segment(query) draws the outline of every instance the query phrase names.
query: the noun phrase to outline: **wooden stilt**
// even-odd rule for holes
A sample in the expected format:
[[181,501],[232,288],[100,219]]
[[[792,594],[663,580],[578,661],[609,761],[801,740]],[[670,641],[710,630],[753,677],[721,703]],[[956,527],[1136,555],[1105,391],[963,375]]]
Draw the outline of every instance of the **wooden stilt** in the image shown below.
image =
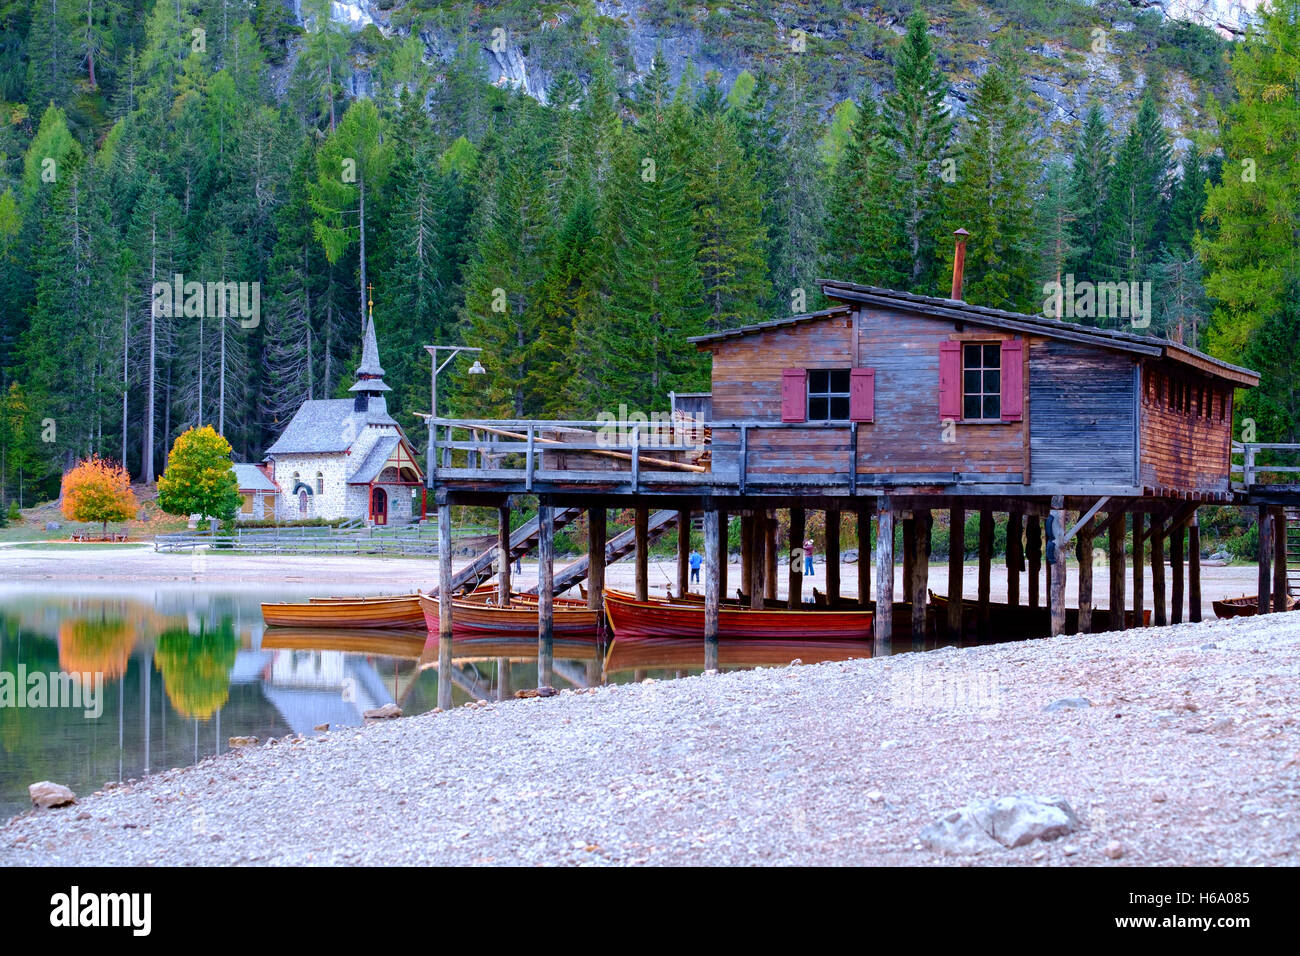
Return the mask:
[[913,587],[914,568],[915,558],[915,519],[911,512],[907,512],[906,516],[902,518],[902,588],[901,601],[910,603]]
[[1171,623],[1176,624],[1182,623],[1184,619],[1184,551],[1185,529],[1180,523],[1171,529],[1169,540],[1171,572]]
[[[588,509],[588,550],[589,554],[588,577],[588,608],[603,612],[603,596],[606,574],[607,518],[606,508],[602,506]],[[603,629],[603,614],[600,620]]]
[[838,510],[827,510],[826,515],[826,573],[827,599],[830,606],[836,606],[840,596],[841,546],[840,548],[841,514]]
[[802,548],[806,527],[806,511],[802,508],[791,508],[789,512],[788,589],[787,608],[791,610],[799,609],[802,603],[802,584],[804,564],[802,558],[797,556],[802,554]]
[[748,584],[750,595],[750,605],[752,609],[764,609],[766,601],[766,572],[767,568],[766,551],[767,537],[765,523],[765,512],[756,510],[751,517],[752,558],[751,567],[752,578]]
[[716,527],[718,558],[719,596],[725,596],[727,592],[728,580],[729,550],[729,524],[728,511],[719,508],[717,512]]
[[1026,540],[1028,583],[1027,590],[1029,607],[1036,609],[1040,607],[1040,593],[1039,589],[1042,551],[1042,540],[1040,519],[1035,515],[1029,515],[1026,520]]
[[512,585],[511,579],[512,563],[510,555],[511,510],[507,502],[498,508],[498,594],[497,603],[508,608],[511,599]]
[[719,526],[720,512],[707,506],[704,513],[704,575],[705,621],[704,631],[705,647],[705,671],[716,671],[718,666],[718,647],[719,611],[721,592],[720,565],[726,561],[725,532],[720,532]]
[[932,520],[931,513],[927,510],[914,512],[915,528],[915,550],[913,568],[912,590],[909,597],[912,607],[912,634],[914,646],[923,646],[927,633],[927,619],[929,556],[931,546]]
[[1062,541],[1066,531],[1064,501],[1063,496],[1054,496],[1051,501],[1052,533],[1051,549],[1052,560],[1049,564],[1051,571],[1049,591],[1050,625],[1051,636],[1057,636],[1065,632],[1066,548]]
[[963,507],[955,506],[950,511],[950,532],[948,574],[948,601],[946,626],[948,639],[959,642],[963,635],[963,586],[965,539],[965,511]]
[[1131,516],[1132,524],[1132,554],[1133,558],[1132,577],[1132,588],[1133,592],[1132,603],[1135,613],[1136,626],[1141,626],[1142,612],[1145,606],[1145,580],[1144,547],[1145,540],[1144,513],[1140,511],[1134,511]]
[[635,595],[637,600],[644,601],[648,599],[648,507],[640,506],[634,509],[635,563]]
[[1123,630],[1125,626],[1125,607],[1126,603],[1125,586],[1125,522],[1123,514],[1113,514],[1109,523],[1109,554],[1110,602],[1109,607],[1110,629],[1116,631]]
[[871,557],[872,553],[871,532],[871,506],[860,502],[857,507],[858,545],[857,571],[858,575],[858,602],[860,607],[865,608],[870,605]]
[[451,517],[449,504],[438,502],[439,565],[439,670],[437,688],[437,706],[445,711],[451,709],[453,684],[451,676],[453,631]]
[[1273,577],[1272,593],[1273,597],[1272,608],[1273,612],[1282,612],[1286,610],[1288,589],[1287,570],[1287,539],[1285,511],[1277,507],[1274,511],[1274,526],[1273,530],[1274,548]]
[[892,617],[894,594],[894,515],[892,502],[887,498],[882,498],[879,506],[876,542],[876,603],[873,621],[874,633],[873,656],[887,656],[891,651],[892,637]]
[[554,508],[549,499],[543,498],[539,500],[538,547],[539,568],[538,589],[538,687],[552,686],[553,680],[554,532]]
[[689,560],[690,554],[691,512],[687,510],[679,510],[678,514],[677,543],[677,593],[679,597],[686,594],[690,589]]
[[991,637],[990,614],[991,564],[994,527],[993,512],[987,508],[981,508],[979,518],[978,541],[977,594],[977,612],[978,630],[981,638],[987,640]]
[[1201,578],[1201,565],[1199,521],[1197,513],[1194,511],[1188,524],[1188,621],[1199,622],[1203,619]]
[[1021,513],[1012,511],[1008,516],[1007,537],[1007,584],[1008,604],[1013,607],[1020,605],[1020,575],[1024,568],[1023,517]]
[[1275,547],[1274,543],[1273,510],[1267,506],[1258,506],[1258,564],[1257,587],[1257,614],[1265,614],[1272,612],[1271,599],[1271,568]]
[[777,540],[778,522],[775,510],[769,509],[764,511],[763,516],[765,536],[764,541],[764,556],[765,560],[764,577],[764,595],[766,603],[776,603],[778,588],[778,561]]
[[741,573],[740,590],[752,594],[753,580],[753,552],[754,548],[753,521],[753,512],[741,512],[740,516],[741,530]]
[[1092,633],[1093,587],[1093,520],[1091,520],[1076,533],[1076,558],[1079,566],[1078,597],[1078,633]]
[[1166,597],[1165,548],[1165,535],[1166,531],[1163,518],[1153,514],[1150,529],[1150,560],[1152,576],[1153,625],[1164,626],[1168,624]]

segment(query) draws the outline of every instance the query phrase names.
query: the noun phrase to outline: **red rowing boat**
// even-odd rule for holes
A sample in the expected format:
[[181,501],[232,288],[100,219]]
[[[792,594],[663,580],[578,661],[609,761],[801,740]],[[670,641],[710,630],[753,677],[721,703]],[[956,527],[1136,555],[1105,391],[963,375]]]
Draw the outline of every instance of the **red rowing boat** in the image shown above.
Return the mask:
[[[754,610],[725,606],[719,608],[719,637],[759,640],[871,641],[873,611],[850,611]],[[607,589],[604,596],[605,610],[616,639],[651,638],[703,639],[705,609],[702,604],[655,601],[639,601],[627,594]]]
[[[521,604],[504,607],[474,601],[454,600],[452,604],[452,627],[453,639],[493,636],[498,637],[526,637],[537,638],[539,623],[538,607],[536,603]],[[553,609],[553,635],[557,638],[592,638],[596,636],[599,617],[598,612],[589,608],[556,604]],[[429,633],[437,635],[439,627],[439,599],[435,596],[420,595],[419,601]]]

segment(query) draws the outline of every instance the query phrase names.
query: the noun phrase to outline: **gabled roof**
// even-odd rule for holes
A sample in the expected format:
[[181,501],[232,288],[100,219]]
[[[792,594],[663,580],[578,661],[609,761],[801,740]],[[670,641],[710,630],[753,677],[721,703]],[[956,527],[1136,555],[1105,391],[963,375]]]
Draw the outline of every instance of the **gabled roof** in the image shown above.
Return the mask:
[[362,460],[348,479],[348,484],[365,484],[375,479],[383,469],[385,465],[402,441],[401,436],[394,434],[380,436]]
[[367,425],[398,426],[388,414],[381,398],[371,399],[367,412],[356,412],[352,399],[309,400],[305,402],[276,441],[265,453],[269,458],[278,455],[342,452],[348,451]]
[[236,463],[231,466],[236,477],[239,491],[264,492],[275,492],[279,490],[274,482],[269,479],[263,471],[254,464]]
[[[1260,375],[1252,370],[1230,364],[1169,340],[1126,332],[1085,326],[1050,318],[978,306],[959,300],[923,296],[855,283],[817,279],[827,297],[849,303],[865,303],[925,315],[1049,338],[1079,342],[1096,347],[1151,357],[1163,357],[1244,386],[1258,385]],[[688,340],[703,346],[726,339],[823,319],[847,312],[850,305],[841,305],[830,309],[798,315],[727,331],[694,337]]]

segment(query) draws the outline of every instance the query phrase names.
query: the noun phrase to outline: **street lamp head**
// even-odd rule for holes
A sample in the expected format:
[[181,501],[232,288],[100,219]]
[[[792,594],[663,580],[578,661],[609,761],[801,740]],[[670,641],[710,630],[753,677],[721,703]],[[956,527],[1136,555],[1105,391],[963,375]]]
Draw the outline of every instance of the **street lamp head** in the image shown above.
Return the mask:
[[468,370],[468,374],[477,375],[485,374],[486,371],[479,360],[475,360]]

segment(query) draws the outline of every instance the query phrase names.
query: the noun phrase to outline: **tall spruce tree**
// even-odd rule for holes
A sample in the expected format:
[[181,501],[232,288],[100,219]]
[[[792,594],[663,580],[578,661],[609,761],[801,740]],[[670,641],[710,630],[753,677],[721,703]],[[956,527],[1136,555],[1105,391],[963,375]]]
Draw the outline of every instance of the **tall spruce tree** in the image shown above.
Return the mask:
[[1074,254],[1070,260],[1068,271],[1074,274],[1077,281],[1095,281],[1103,273],[1098,264],[1106,225],[1105,217],[1112,175],[1112,141],[1099,104],[1093,101],[1089,107],[1075,145],[1069,183],[1070,204],[1074,214],[1072,230]]

